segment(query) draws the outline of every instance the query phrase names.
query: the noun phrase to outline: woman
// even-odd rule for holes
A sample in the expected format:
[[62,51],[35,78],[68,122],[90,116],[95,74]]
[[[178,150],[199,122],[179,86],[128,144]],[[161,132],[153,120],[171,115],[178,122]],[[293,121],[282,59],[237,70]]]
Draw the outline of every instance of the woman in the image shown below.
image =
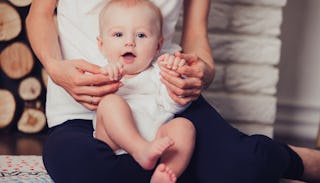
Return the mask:
[[[33,50],[50,76],[47,94],[47,105],[46,112],[50,129],[43,153],[44,162],[48,172],[55,182],[147,182],[150,178],[152,171],[144,171],[129,155],[115,156],[110,148],[104,143],[93,138],[91,121],[93,113],[102,97],[117,90],[122,83],[109,81],[108,77],[100,73],[99,63],[95,62],[97,53],[87,52],[85,47],[96,46],[95,38],[98,34],[97,15],[107,0],[33,0],[27,21],[28,34]],[[160,8],[164,17],[164,52],[171,52],[180,51],[179,47],[171,42],[177,20],[182,6],[184,10],[183,32],[181,45],[183,52],[179,56],[187,61],[188,67],[179,71],[188,78],[179,78],[169,71],[163,70],[161,75],[164,83],[169,88],[171,97],[178,103],[183,104],[193,101],[192,105],[179,116],[187,118],[193,122],[197,131],[195,152],[189,166],[179,182],[197,182],[250,183],[277,182],[282,176],[294,179],[319,180],[319,167],[320,157],[318,152],[307,149],[289,146],[279,143],[261,135],[248,136],[231,127],[220,116],[200,95],[201,91],[211,83],[214,75],[214,63],[212,57],[207,35],[207,22],[210,5],[210,0],[152,0]],[[54,10],[58,2],[57,8],[59,27],[59,40],[53,18]]]

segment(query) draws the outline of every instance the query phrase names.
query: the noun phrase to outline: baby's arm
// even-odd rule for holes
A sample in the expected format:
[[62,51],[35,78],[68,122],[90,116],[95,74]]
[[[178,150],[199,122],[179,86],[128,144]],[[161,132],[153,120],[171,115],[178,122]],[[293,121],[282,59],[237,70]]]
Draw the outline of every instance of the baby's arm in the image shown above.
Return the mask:
[[101,68],[102,73],[105,74],[109,75],[109,79],[112,81],[117,81],[121,79],[124,74],[123,64],[119,63],[110,63],[110,61],[107,65]]
[[177,57],[174,55],[166,54],[162,54],[164,55],[159,56],[157,60],[157,62],[160,67],[164,67],[170,70],[171,70],[175,71],[181,67],[186,64],[185,60],[180,58],[181,57]]

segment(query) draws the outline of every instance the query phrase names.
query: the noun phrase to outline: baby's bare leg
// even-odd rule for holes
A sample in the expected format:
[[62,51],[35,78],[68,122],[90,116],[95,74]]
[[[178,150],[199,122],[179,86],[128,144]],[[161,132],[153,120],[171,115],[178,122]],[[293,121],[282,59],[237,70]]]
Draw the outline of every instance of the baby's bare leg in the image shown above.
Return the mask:
[[110,94],[103,98],[98,107],[97,114],[97,122],[96,137],[110,145],[113,150],[123,149],[133,156],[136,161],[145,169],[153,169],[157,161],[164,151],[174,143],[171,138],[165,136],[158,138],[151,142],[145,140],[139,133],[136,127],[131,110],[129,106],[125,100],[121,97],[115,94]]
[[[187,167],[192,155],[194,147],[195,141],[195,129],[192,123],[188,120],[184,118],[176,118],[161,126],[159,130],[156,138],[160,138],[163,136],[167,136],[173,139],[175,143],[174,145],[166,150],[161,157],[161,163],[163,164],[174,173],[175,177],[179,177]],[[163,179],[163,176],[165,176],[171,180],[172,180],[171,175],[168,171],[157,172],[157,168],[153,174],[151,183],[155,183],[159,182],[158,179]]]

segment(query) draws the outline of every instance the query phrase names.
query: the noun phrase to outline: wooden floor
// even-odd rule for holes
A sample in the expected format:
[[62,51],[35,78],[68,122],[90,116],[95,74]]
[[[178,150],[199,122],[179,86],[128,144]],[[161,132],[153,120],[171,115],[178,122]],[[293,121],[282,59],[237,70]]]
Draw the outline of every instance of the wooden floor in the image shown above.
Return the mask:
[[17,133],[8,133],[0,132],[0,155],[40,155],[42,154],[42,150],[43,144],[45,140],[46,134],[29,135],[16,132]]

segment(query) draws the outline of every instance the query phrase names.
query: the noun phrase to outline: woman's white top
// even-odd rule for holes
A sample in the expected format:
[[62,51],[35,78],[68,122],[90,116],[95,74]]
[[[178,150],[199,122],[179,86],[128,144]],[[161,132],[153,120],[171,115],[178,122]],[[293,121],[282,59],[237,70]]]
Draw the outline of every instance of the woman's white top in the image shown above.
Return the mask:
[[[63,58],[66,59],[84,59],[94,64],[102,66],[106,64],[97,46],[96,38],[98,34],[98,16],[101,10],[108,1],[109,0],[59,0],[57,10],[58,25],[59,35]],[[46,111],[48,126],[51,127],[58,125],[68,120],[75,119],[93,119],[94,112],[87,109],[77,102],[61,87],[57,85],[49,78],[48,83],[47,94]],[[152,0],[162,11],[164,22],[163,28],[164,42],[162,52],[167,52],[172,53],[181,49],[178,45],[173,43],[172,41],[175,30],[175,26],[178,20],[182,5],[183,0]]]

